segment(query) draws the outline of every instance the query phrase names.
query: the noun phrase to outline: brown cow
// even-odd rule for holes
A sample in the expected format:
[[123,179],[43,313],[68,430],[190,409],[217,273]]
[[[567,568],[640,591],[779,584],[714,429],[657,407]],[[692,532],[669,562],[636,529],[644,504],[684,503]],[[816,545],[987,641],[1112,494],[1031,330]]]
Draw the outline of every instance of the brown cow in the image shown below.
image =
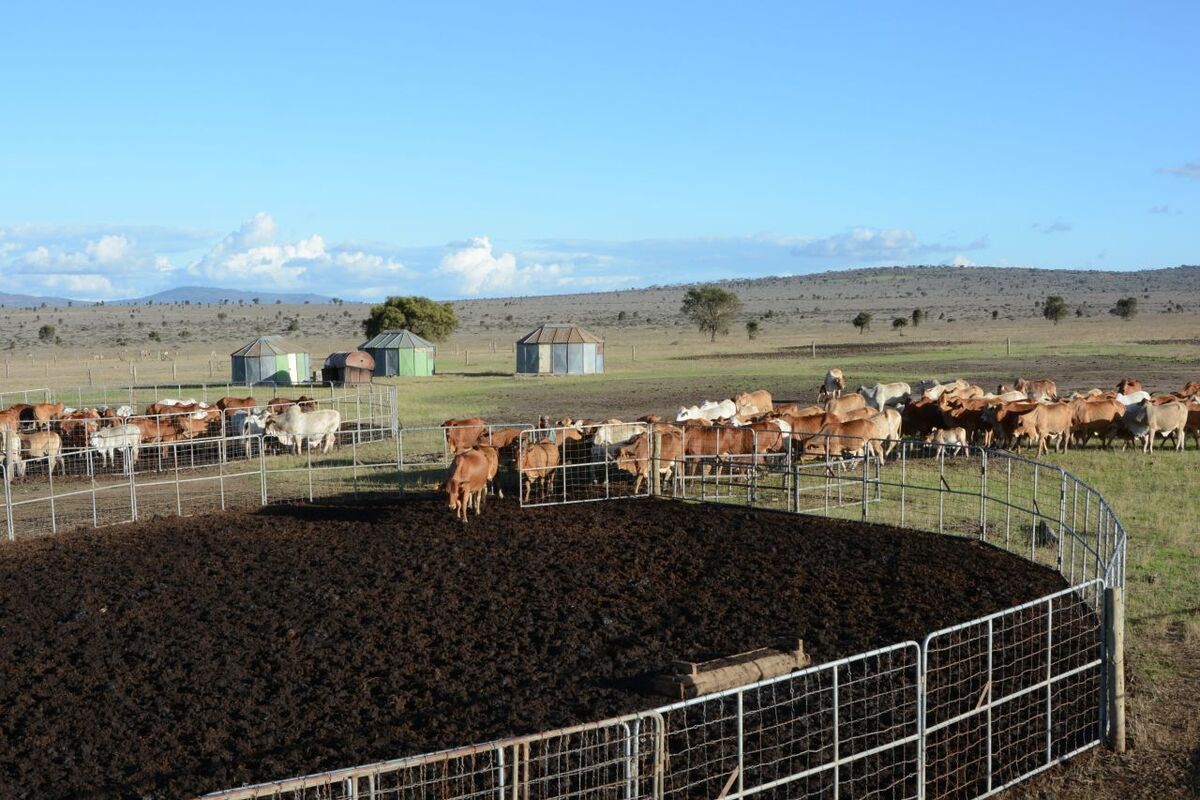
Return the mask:
[[442,489],[448,493],[449,507],[461,521],[466,522],[468,509],[474,504],[477,516],[481,513],[483,495],[486,488],[491,467],[487,455],[479,449],[468,449],[458,454],[454,460],[449,476]]
[[40,403],[32,405],[32,417],[35,422],[42,424],[48,427],[50,421],[57,419],[62,413],[64,409],[63,403]]
[[1192,398],[1200,394],[1200,381],[1191,381],[1181,390],[1180,394],[1188,398]]
[[905,433],[912,436],[923,437],[933,430],[944,426],[941,408],[937,399],[927,398],[920,398],[912,401],[905,406],[902,412],[902,426]]
[[1111,430],[1114,424],[1119,422],[1125,411],[1125,406],[1114,399],[1081,399],[1071,401],[1073,418],[1072,425],[1072,435],[1079,447],[1084,447],[1092,436],[1099,436],[1103,447],[1108,445],[1112,435]]
[[[634,495],[639,493],[643,482],[649,480],[651,471],[650,448],[650,434],[644,432],[618,449],[615,464],[617,468],[635,477]],[[662,481],[668,481],[674,473],[676,465],[683,457],[683,432],[680,428],[661,426],[655,429],[659,437],[658,470]]]
[[1027,436],[1038,442],[1038,456],[1048,452],[1047,439],[1057,436],[1056,450],[1069,450],[1069,440],[1072,428],[1073,416],[1071,403],[1040,403],[1034,408],[1020,416],[1015,427],[1013,434],[1018,441],[1021,436]]
[[1188,413],[1187,422],[1185,428],[1185,433],[1191,433],[1196,440],[1197,447],[1200,448],[1200,403],[1194,402],[1187,403]]
[[999,405],[990,407],[982,413],[981,420],[989,427],[985,430],[984,441],[984,447],[990,447],[996,444],[1003,446],[1009,446],[1013,444],[1013,436],[1020,416],[1036,408],[1039,404],[1032,401],[1025,401],[1005,402]]
[[253,396],[242,398],[227,396],[216,401],[215,406],[219,411],[227,416],[232,416],[237,410],[242,409],[251,410],[256,407],[257,402]]
[[455,454],[472,448],[487,431],[487,424],[484,419],[476,417],[446,420],[440,426],[445,429],[445,438],[451,454]]

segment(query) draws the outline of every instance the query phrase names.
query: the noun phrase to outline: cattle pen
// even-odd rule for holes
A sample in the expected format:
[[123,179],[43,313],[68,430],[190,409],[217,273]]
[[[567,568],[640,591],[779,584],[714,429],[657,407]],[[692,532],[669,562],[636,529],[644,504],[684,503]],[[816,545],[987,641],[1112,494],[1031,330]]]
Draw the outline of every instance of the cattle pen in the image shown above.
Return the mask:
[[[671,459],[661,449],[667,426],[638,423],[649,449],[633,472],[646,472],[644,482],[617,467],[617,452],[605,446],[578,446],[573,427],[521,428],[516,452],[540,439],[555,442],[561,457],[521,501],[529,507],[592,502],[661,502],[657,498],[882,524],[971,540],[1055,570],[1068,587],[980,618],[766,680],[605,720],[213,793],[212,800],[373,800],[435,797],[439,800],[678,800],[685,798],[806,797],[970,798],[989,796],[1107,740],[1123,741],[1121,634],[1127,534],[1107,501],[1089,485],[1061,468],[1008,453],[971,447],[949,448],[906,440],[843,458],[835,441],[805,452],[775,447],[754,431],[749,455],[719,456],[684,447]],[[180,445],[165,454],[154,448],[129,468],[96,469],[97,452],[76,453],[73,463],[90,465],[67,477],[17,481],[5,473],[4,525],[10,539],[146,518],[328,498],[393,496],[435,486],[453,457],[444,427],[403,427],[395,417],[394,400],[381,399],[385,417],[342,429],[332,453],[272,454],[261,436],[232,449],[227,441],[190,444],[202,457]],[[512,468],[509,486],[528,482],[520,467]]]

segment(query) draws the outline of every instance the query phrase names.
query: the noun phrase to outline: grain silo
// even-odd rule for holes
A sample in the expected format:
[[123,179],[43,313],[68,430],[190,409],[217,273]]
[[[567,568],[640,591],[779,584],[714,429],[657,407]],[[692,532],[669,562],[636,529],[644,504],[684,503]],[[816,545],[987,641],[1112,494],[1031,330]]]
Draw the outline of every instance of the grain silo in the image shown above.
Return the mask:
[[604,372],[604,344],[602,339],[576,325],[547,323],[540,326],[517,341],[516,346],[516,371],[520,374],[596,374]]
[[258,336],[231,354],[231,382],[235,384],[253,385],[258,384],[289,385],[309,382],[309,354],[291,344],[278,335]]

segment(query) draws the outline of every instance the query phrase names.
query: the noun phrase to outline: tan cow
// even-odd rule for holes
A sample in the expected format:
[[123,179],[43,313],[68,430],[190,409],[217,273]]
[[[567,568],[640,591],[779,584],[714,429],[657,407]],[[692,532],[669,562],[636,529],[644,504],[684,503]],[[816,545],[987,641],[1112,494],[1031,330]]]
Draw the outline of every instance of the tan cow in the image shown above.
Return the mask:
[[839,398],[843,392],[846,384],[844,374],[840,368],[831,368],[827,373],[818,393],[818,402],[824,403],[830,400]]
[[1048,452],[1047,439],[1057,437],[1056,450],[1063,451],[1068,449],[1073,420],[1071,403],[1039,403],[1036,407],[1019,416],[1013,434],[1016,441],[1024,435],[1038,442],[1038,456]]
[[50,421],[57,419],[62,413],[64,409],[64,403],[40,403],[32,405],[32,417],[34,421],[47,427]]
[[856,393],[836,397],[828,401],[825,406],[826,413],[832,413],[843,415],[848,412],[867,408],[867,403],[865,398]]
[[[643,433],[618,449],[615,464],[617,468],[635,477],[634,494],[638,494],[644,481],[649,481],[651,472],[650,434]],[[680,428],[660,426],[655,429],[655,434],[659,435],[658,471],[662,482],[666,482],[670,480],[678,463],[683,456],[683,432]]]
[[877,423],[871,419],[861,419],[843,423],[827,423],[818,434],[807,441],[804,446],[804,456],[823,456],[827,459],[837,458],[847,454],[854,455],[862,455],[867,448],[871,449],[881,462],[884,458],[883,444],[875,437],[878,432]]
[[1049,400],[1057,397],[1057,385],[1052,379],[1044,379],[1028,380],[1019,376],[1015,383],[1015,389],[1024,392],[1030,400]]
[[758,416],[772,411],[774,406],[770,392],[765,390],[753,390],[755,391],[737,393],[733,399],[736,409],[735,418],[740,421],[746,421]]
[[559,446],[548,438],[544,438],[538,441],[528,444],[521,450],[518,459],[518,467],[524,486],[524,502],[529,502],[534,486],[538,485],[544,493],[553,481],[555,469],[560,464]]
[[52,475],[56,464],[58,462],[62,447],[61,437],[57,433],[50,431],[35,431],[23,437],[23,443],[28,453],[27,459],[47,458],[48,475]]
[[1189,408],[1183,403],[1178,401],[1159,404],[1144,400],[1127,408],[1122,421],[1127,430],[1135,436],[1144,436],[1143,452],[1153,453],[1155,436],[1159,435],[1175,437],[1175,450],[1183,450],[1185,445],[1185,434],[1189,416]]

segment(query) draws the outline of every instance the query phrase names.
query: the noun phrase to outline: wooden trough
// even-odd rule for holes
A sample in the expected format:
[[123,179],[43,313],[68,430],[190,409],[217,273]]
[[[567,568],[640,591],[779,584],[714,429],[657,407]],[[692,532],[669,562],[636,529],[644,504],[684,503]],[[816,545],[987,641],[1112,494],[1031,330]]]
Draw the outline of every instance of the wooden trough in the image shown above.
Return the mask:
[[804,651],[803,639],[789,639],[778,642],[775,647],[766,647],[742,653],[701,662],[675,661],[664,670],[649,677],[649,686],[654,692],[676,699],[688,699],[784,675],[811,665],[813,659]]

